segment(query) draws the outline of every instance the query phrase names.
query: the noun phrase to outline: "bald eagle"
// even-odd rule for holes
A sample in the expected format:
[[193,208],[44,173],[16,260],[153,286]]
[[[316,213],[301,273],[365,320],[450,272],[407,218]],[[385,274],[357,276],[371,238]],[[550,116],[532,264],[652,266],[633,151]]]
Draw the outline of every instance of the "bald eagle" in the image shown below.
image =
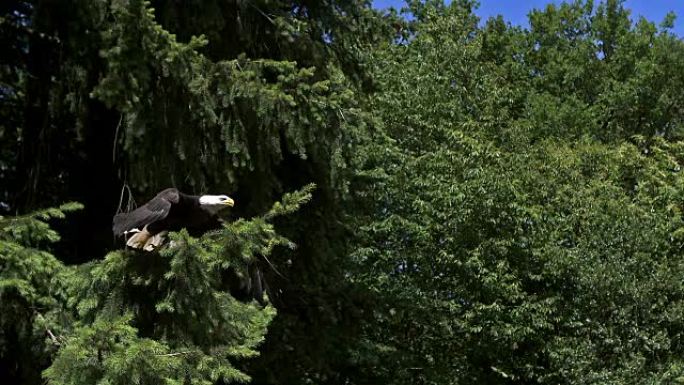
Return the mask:
[[151,251],[159,247],[168,231],[177,231],[184,228],[193,236],[198,236],[207,231],[219,228],[221,223],[217,213],[223,209],[234,205],[234,201],[226,195],[206,195],[198,196],[185,194],[174,188],[169,188],[162,191],[142,206],[130,212],[117,214],[113,219],[113,231],[115,236],[126,236],[126,244],[130,247],[147,251]]

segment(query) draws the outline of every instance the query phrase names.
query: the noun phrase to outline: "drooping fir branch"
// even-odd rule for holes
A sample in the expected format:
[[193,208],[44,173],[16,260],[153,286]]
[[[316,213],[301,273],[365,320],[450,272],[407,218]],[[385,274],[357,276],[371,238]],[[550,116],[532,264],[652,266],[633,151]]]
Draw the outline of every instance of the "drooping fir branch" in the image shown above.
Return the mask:
[[62,311],[65,302],[64,291],[65,283],[63,278],[68,269],[46,249],[48,245],[59,240],[59,234],[47,224],[50,219],[61,219],[69,212],[81,209],[82,205],[75,203],[68,203],[56,208],[50,208],[15,217],[0,217],[0,341],[0,360],[6,363],[16,362],[18,366],[29,362],[44,362],[65,341],[61,338],[65,331],[65,315]]
[[[0,300],[0,307],[5,305],[9,306],[9,297],[15,298],[19,297],[33,308],[48,308],[56,303],[51,295],[55,288],[52,281],[63,268],[62,263],[49,253],[38,248],[46,243],[54,243],[60,239],[59,234],[50,227],[47,221],[53,218],[64,218],[65,213],[82,209],[82,204],[72,202],[64,204],[57,208],[50,208],[15,217],[0,217]],[[1,312],[0,318],[11,317],[11,313]]]
[[50,228],[47,221],[51,219],[64,219],[66,213],[81,210],[83,205],[76,202],[68,202],[56,208],[49,208],[35,211],[21,216],[9,217],[0,216],[0,240],[13,241],[25,246],[29,246],[33,245],[37,242],[46,242],[53,243],[59,241],[59,234]]
[[[288,59],[276,60],[243,54],[221,60],[213,60],[201,53],[209,41],[203,36],[192,37],[188,43],[181,42],[157,22],[148,1],[132,1],[123,3],[113,3],[107,12],[112,15],[111,26],[102,32],[103,47],[101,53],[107,65],[104,75],[91,94],[123,114],[124,122],[118,136],[132,166],[132,176],[140,186],[158,182],[155,174],[149,172],[151,161],[163,164],[175,174],[190,179],[189,183],[200,186],[208,179],[235,181],[238,172],[255,169],[266,170],[283,159],[283,151],[306,159],[316,143],[324,142],[331,148],[340,148],[342,116],[353,116],[356,100],[345,76],[334,66],[315,68]],[[342,167],[342,157],[336,156],[334,163]]]

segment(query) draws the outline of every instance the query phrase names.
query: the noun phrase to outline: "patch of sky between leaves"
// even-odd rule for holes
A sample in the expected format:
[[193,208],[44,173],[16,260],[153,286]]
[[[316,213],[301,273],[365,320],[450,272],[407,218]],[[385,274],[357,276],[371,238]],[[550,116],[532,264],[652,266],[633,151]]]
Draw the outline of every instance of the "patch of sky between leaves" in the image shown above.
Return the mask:
[[[482,24],[489,18],[501,14],[505,20],[513,25],[529,28],[528,13],[533,9],[542,9],[547,5],[552,3],[557,5],[563,2],[559,0],[529,0],[525,1],[513,0],[481,0],[479,8],[475,12],[481,19]],[[677,15],[672,32],[679,37],[684,37],[684,0],[629,0],[624,3],[626,8],[632,10],[631,20],[636,21],[642,16],[659,26],[669,12],[673,12]],[[372,0],[372,6],[381,9],[392,7],[398,10],[405,6],[405,2],[401,0]],[[412,15],[408,14],[404,16],[410,20]],[[599,0],[595,0],[594,7],[598,4]],[[451,2],[447,0],[447,4]]]

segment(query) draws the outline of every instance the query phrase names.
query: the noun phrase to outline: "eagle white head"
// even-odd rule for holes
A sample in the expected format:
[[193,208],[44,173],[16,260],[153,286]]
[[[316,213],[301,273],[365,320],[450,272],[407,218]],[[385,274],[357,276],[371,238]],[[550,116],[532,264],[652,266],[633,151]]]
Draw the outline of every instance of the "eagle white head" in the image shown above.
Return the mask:
[[213,213],[215,213],[225,208],[234,206],[234,200],[226,195],[202,195],[199,199],[199,203],[201,207],[207,209]]

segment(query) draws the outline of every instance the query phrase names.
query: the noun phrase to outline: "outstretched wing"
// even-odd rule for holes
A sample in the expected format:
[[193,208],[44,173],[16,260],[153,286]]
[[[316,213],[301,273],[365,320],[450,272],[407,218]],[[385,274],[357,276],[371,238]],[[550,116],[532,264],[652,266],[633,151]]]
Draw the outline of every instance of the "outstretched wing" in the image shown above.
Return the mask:
[[141,229],[150,224],[163,219],[167,217],[173,205],[178,203],[180,198],[180,194],[178,190],[174,188],[169,188],[161,192],[151,200],[142,206],[128,213],[121,213],[114,216],[113,221],[113,231],[115,236],[121,235],[126,231],[136,228]]

